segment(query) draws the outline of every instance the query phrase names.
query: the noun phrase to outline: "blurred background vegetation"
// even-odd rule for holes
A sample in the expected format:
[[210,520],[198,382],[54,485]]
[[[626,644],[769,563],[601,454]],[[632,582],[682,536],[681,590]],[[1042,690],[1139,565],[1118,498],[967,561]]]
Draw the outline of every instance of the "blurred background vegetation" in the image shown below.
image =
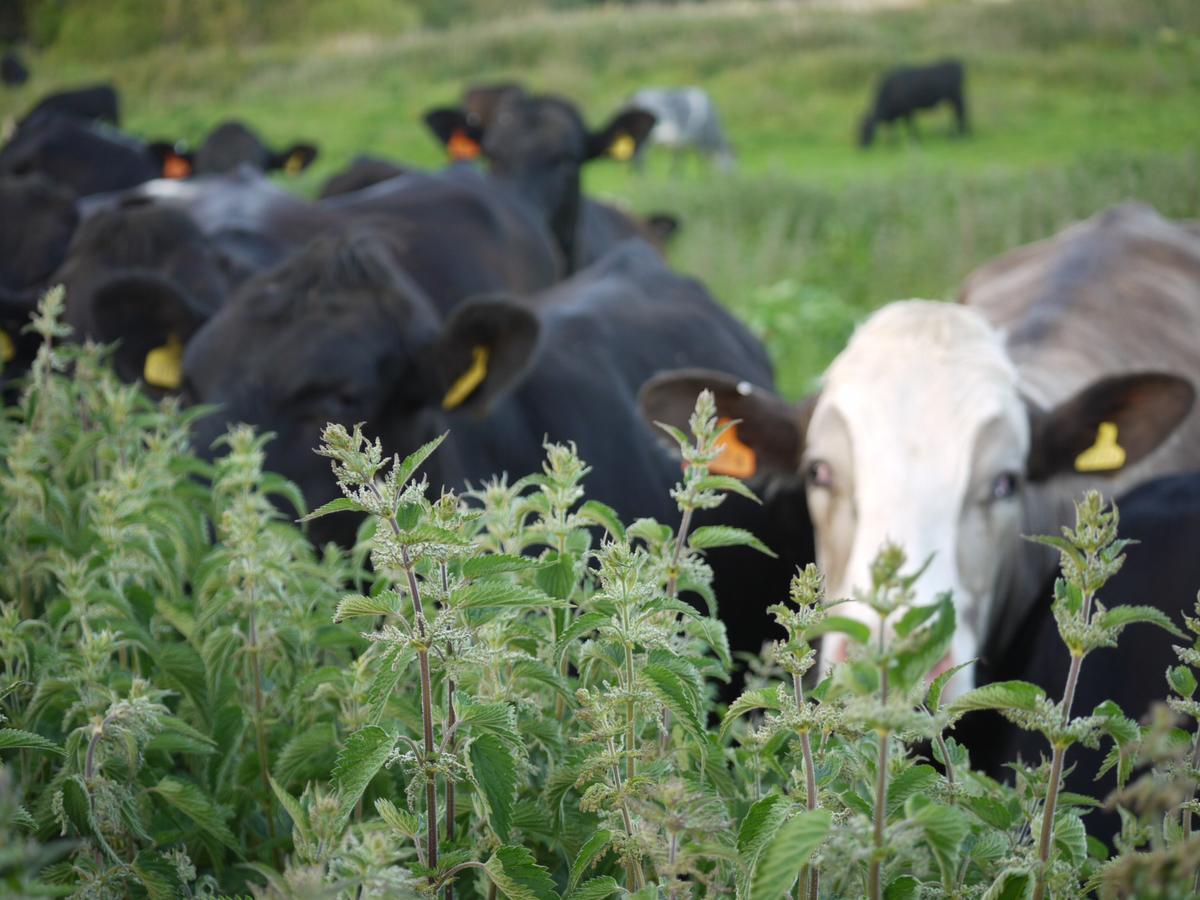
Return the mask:
[[[127,128],[146,137],[197,140],[222,119],[242,117],[275,143],[312,139],[322,148],[318,163],[289,185],[307,194],[359,152],[435,167],[443,156],[419,119],[427,107],[451,102],[472,82],[517,78],[535,89],[566,94],[596,126],[641,86],[699,84],[713,94],[740,159],[729,176],[691,161],[677,174],[661,156],[642,177],[616,162],[597,162],[587,174],[588,191],[643,211],[670,211],[683,222],[670,256],[677,267],[698,277],[764,336],[776,360],[784,393],[804,393],[865,312],[891,299],[918,295],[951,299],[969,270],[999,253],[1122,200],[1139,199],[1174,217],[1200,217],[1200,3],[1195,0],[847,0],[836,2],[597,3],[567,0],[0,0],[0,42],[23,39],[34,76],[24,89],[0,92],[0,116],[18,114],[46,90],[108,78],[121,89]],[[854,146],[854,131],[880,73],[890,66],[953,55],[966,61],[973,136],[955,139],[947,110],[922,117],[920,141],[889,135],[866,153]]]

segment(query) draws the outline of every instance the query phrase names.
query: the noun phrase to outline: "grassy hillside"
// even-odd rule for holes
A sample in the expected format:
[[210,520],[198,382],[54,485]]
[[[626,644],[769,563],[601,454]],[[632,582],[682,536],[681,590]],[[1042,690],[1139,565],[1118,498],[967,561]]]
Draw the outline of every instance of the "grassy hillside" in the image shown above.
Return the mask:
[[[641,178],[615,162],[596,163],[588,175],[589,190],[644,210],[672,210],[685,225],[672,253],[677,266],[706,280],[717,294],[764,333],[777,362],[784,391],[794,396],[806,389],[864,312],[890,299],[912,296],[950,297],[968,270],[1010,246],[1049,234],[1067,222],[1129,197],[1141,199],[1174,216],[1200,216],[1200,4],[1190,0],[1019,0],[979,3],[932,2],[915,8],[864,12],[792,4],[716,3],[684,7],[613,7],[570,13],[538,13],[435,31],[406,30],[402,17],[385,18],[375,3],[357,2],[343,20],[298,18],[292,36],[245,46],[166,46],[120,58],[80,52],[80,33],[115,34],[100,12],[69,22],[61,42],[32,61],[37,77],[21,91],[0,96],[0,113],[19,111],[45,89],[110,76],[124,90],[128,127],[147,136],[197,139],[222,118],[241,116],[277,142],[308,137],[321,143],[322,159],[293,185],[306,192],[359,151],[436,166],[441,154],[418,120],[424,108],[453,100],[467,81],[511,78],[576,98],[596,125],[639,85],[698,83],[714,94],[739,154],[739,171],[728,177],[691,165],[675,176],[662,158]],[[967,60],[973,136],[953,139],[948,112],[925,117],[920,143],[886,137],[869,153],[856,150],[852,134],[877,74],[889,65],[953,54]]]

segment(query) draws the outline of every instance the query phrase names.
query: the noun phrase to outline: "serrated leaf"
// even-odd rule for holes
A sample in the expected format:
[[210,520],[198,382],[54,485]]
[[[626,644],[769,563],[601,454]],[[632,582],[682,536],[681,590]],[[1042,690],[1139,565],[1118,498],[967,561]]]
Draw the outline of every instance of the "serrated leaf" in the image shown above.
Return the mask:
[[450,432],[447,431],[417,449],[404,458],[397,471],[396,481],[399,485],[407,482],[416,471],[425,461],[441,444]]
[[336,727],[332,721],[322,721],[296,732],[281,749],[273,767],[274,774],[283,785],[302,784],[311,780],[323,779],[333,763],[338,741]]
[[464,562],[462,568],[463,578],[472,579],[502,574],[529,570],[538,566],[538,561],[530,557],[501,554],[490,554],[469,559]]
[[521,846],[503,846],[497,849],[485,865],[485,870],[498,890],[511,900],[557,900],[558,896],[554,889],[554,883],[547,869],[537,863],[529,850]]
[[393,736],[378,726],[367,726],[351,734],[339,754],[331,775],[331,782],[338,795],[339,813],[341,820],[346,820],[368,785],[388,758],[395,742]]
[[375,597],[370,597],[357,594],[345,595],[339,602],[333,616],[333,623],[339,623],[351,618],[362,616],[395,615],[399,612],[395,594],[388,590]]
[[[473,734],[489,734],[513,745],[519,744],[521,740],[516,728],[515,710],[510,704],[501,701],[496,703],[478,704],[463,702],[458,703],[457,715],[460,729],[464,729]],[[465,696],[460,694],[460,700],[465,700]]]
[[516,790],[516,762],[512,749],[495,735],[484,734],[472,741],[469,753],[474,777],[487,801],[489,812],[488,821],[496,835],[505,841],[509,838],[511,819]]
[[642,669],[642,674],[655,694],[692,738],[700,741],[704,741],[704,727],[700,717],[700,711],[696,695],[689,685],[675,672],[662,665],[647,665]]
[[1033,897],[1035,886],[1035,878],[1030,871],[1022,869],[1007,869],[1001,873],[984,894],[981,900],[1029,900]]
[[560,601],[566,601],[571,595],[575,586],[575,560],[571,553],[549,554],[535,575],[536,586],[547,595]]
[[1141,623],[1153,624],[1180,638],[1185,637],[1183,633],[1162,610],[1148,606],[1137,606],[1125,605],[1106,610],[1097,616],[1098,624],[1103,628],[1107,629],[1111,628],[1122,629],[1130,624]]
[[735,720],[748,712],[758,709],[778,710],[781,708],[777,691],[771,687],[744,691],[729,707],[722,722],[720,733],[722,737]]
[[209,704],[207,687],[208,681],[207,671],[203,659],[190,644],[183,643],[161,644],[153,647],[153,658],[165,687],[173,688],[185,695],[206,718],[209,714]]
[[975,660],[968,661],[948,668],[931,681],[926,696],[925,704],[931,712],[937,712],[940,707],[941,697],[946,685],[958,672],[971,665]]
[[375,802],[375,808],[382,819],[399,833],[409,838],[417,838],[420,834],[420,820],[416,815],[406,810],[400,809],[391,801],[385,798],[378,798]]
[[35,733],[13,728],[1,728],[0,733],[0,750],[29,749],[49,751],[61,755],[65,755],[65,750],[57,744]]
[[703,491],[718,491],[735,493],[761,505],[761,500],[744,482],[735,477],[723,475],[708,475],[697,482],[694,487]]
[[89,793],[82,777],[75,774],[64,781],[61,788],[62,796],[62,806],[67,818],[79,834],[90,837],[95,834],[92,816]]
[[762,847],[771,839],[786,817],[790,805],[781,794],[769,794],[756,802],[751,806],[739,827],[737,838],[737,850],[748,871],[752,871],[758,854]]
[[303,522],[308,522],[334,513],[351,511],[360,512],[367,512],[358,503],[348,498],[342,497],[326,503],[296,521]]
[[293,822],[295,828],[305,840],[308,840],[310,825],[308,816],[298,800],[287,792],[273,777],[269,777],[271,787],[276,797]]
[[889,815],[894,814],[910,796],[920,793],[926,793],[939,779],[938,772],[928,765],[915,765],[906,769],[891,780],[887,787],[887,810]]
[[949,704],[947,709],[953,715],[972,710],[1001,709],[1017,709],[1032,711],[1040,698],[1044,696],[1044,691],[1036,685],[1022,681],[1006,681],[992,683],[972,690],[962,695]]
[[133,872],[151,900],[175,900],[186,896],[183,885],[179,877],[178,870],[175,864],[160,854],[151,850],[143,850],[137,856],[132,865]]
[[700,638],[716,655],[724,669],[729,670],[733,668],[733,662],[725,623],[715,618],[702,617],[689,622],[686,626],[688,633]]
[[568,892],[572,891],[600,855],[604,853],[612,839],[612,832],[608,830],[601,830],[594,833],[582,846],[571,865],[568,884]]
[[920,881],[911,875],[900,875],[889,882],[885,888],[883,894],[884,900],[915,900],[919,895]]
[[818,809],[804,812],[783,823],[759,854],[750,885],[749,900],[774,900],[786,896],[801,870],[829,832],[832,820],[829,810]]
[[1058,817],[1055,822],[1054,835],[1054,844],[1061,852],[1065,854],[1073,865],[1080,866],[1087,858],[1087,838],[1085,826],[1078,815],[1068,814]]
[[593,878],[582,884],[576,889],[566,894],[566,900],[603,900],[611,895],[622,891],[620,884],[611,876],[606,875]]
[[601,526],[611,535],[619,541],[625,540],[625,530],[616,511],[610,506],[595,500],[589,500],[582,504],[577,513],[577,518],[584,522]]
[[944,886],[950,884],[955,876],[960,845],[969,832],[969,824],[961,811],[954,807],[926,801],[922,796],[911,797],[906,806],[906,816],[922,829],[928,846],[938,864]]
[[235,836],[225,823],[225,814],[217,808],[199,786],[172,776],[165,776],[149,791],[159,796],[168,805],[188,818],[201,833],[240,854]]
[[732,546],[748,546],[772,558],[777,558],[777,554],[749,531],[729,526],[710,525],[696,528],[688,538],[688,545],[693,549],[708,549]]
[[405,673],[410,661],[415,657],[415,653],[411,647],[406,646],[400,649],[394,649],[384,654],[377,667],[376,672],[367,691],[368,723],[372,725],[378,725],[386,712],[388,702],[397,684]]
[[806,640],[810,641],[830,633],[840,633],[848,635],[851,639],[861,644],[867,643],[870,639],[871,634],[869,626],[852,618],[830,615],[805,630],[803,636]]
[[556,646],[556,656],[561,658],[562,654],[570,642],[577,639],[601,626],[612,622],[612,617],[603,613],[589,612],[579,616],[571,622],[559,637]]
[[535,588],[494,579],[479,579],[453,592],[450,606],[458,609],[467,610],[500,609],[515,610],[566,606],[566,600],[553,597]]

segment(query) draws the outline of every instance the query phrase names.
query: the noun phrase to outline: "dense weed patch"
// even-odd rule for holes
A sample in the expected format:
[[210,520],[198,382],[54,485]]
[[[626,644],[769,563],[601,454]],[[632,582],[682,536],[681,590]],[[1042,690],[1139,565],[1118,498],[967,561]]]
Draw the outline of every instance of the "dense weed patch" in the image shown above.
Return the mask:
[[[1124,626],[1145,621],[1184,635],[1153,607],[1098,607],[1093,595],[1122,564],[1117,512],[1092,493],[1078,504],[1076,526],[1048,539],[1064,562],[1052,605],[1072,668],[1065,686],[995,683],[942,703],[949,672],[928,681],[955,629],[953,604],[913,605],[914,567],[896,547],[882,548],[865,602],[889,627],[879,633],[838,615],[813,567],[797,574],[788,598],[773,598],[778,640],[755,665],[749,689],[726,710],[713,698],[732,666],[722,623],[681,598],[715,608],[704,550],[756,539],[731,527],[691,527],[692,513],[747,487],[708,471],[720,432],[709,396],[699,397],[689,434],[672,431],[687,463],[675,492],[679,521],[625,523],[586,496],[587,466],[569,446],[548,445],[543,471],[511,482],[500,477],[469,492],[433,494],[417,472],[439,440],[400,460],[356,428],[328,425],[321,446],[344,496],[307,516],[366,514],[357,551],[315,550],[279,507],[300,504],[292,487],[261,470],[264,437],[238,427],[223,438],[229,453],[213,466],[198,461],[187,444],[190,413],[117,382],[100,347],[62,344],[61,294],[50,292],[32,326],[43,342],[27,384],[0,427],[0,755],[0,885],[8,895],[344,897],[476,894],[514,898],[869,896],[873,897],[1190,896],[1200,851],[1193,826],[1198,743],[1180,722],[1195,717],[1200,620],[1190,620],[1161,713],[1141,726],[1109,702],[1089,711],[1072,710],[1072,689],[1091,650],[1115,645]],[[1014,787],[980,776],[948,729],[977,709],[998,709],[1017,725],[1046,735],[1047,760],[1017,768]],[[1056,789],[1074,743],[1109,742],[1124,824],[1115,859],[1087,838],[1087,813],[1098,801]],[[833,630],[850,634],[858,650],[827,679],[813,682],[814,640]]]

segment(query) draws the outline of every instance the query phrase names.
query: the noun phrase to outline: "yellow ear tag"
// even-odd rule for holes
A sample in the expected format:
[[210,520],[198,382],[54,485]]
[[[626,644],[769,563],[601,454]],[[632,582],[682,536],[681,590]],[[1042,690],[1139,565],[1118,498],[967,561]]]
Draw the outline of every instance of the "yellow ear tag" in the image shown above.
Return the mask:
[[470,366],[453,384],[442,399],[442,407],[448,410],[456,408],[464,402],[486,378],[489,355],[489,349],[484,346],[476,346],[472,348],[473,360]]
[[303,170],[305,164],[304,155],[301,151],[297,150],[291,153],[284,164],[284,170],[287,175],[293,176],[299,173]]
[[608,152],[611,157],[619,161],[627,161],[633,156],[638,146],[632,136],[627,133],[621,133],[613,142],[610,146]]
[[0,330],[0,360],[7,364],[15,357],[16,351],[14,343],[9,334],[5,330]]
[[[718,438],[717,445],[723,451],[710,465],[709,469],[712,474],[726,475],[744,479],[753,476],[756,471],[756,454],[754,450],[739,439],[737,435],[737,426],[733,425]],[[728,418],[720,418],[717,425],[724,425],[730,421]]]
[[145,357],[143,377],[147,384],[161,389],[172,390],[178,389],[182,382],[182,367],[183,345],[176,333],[170,333],[165,345],[150,350]]
[[1126,451],[1118,443],[1118,426],[1110,422],[1104,422],[1099,425],[1095,443],[1075,459],[1075,470],[1082,473],[1111,471],[1122,468],[1126,459]]

